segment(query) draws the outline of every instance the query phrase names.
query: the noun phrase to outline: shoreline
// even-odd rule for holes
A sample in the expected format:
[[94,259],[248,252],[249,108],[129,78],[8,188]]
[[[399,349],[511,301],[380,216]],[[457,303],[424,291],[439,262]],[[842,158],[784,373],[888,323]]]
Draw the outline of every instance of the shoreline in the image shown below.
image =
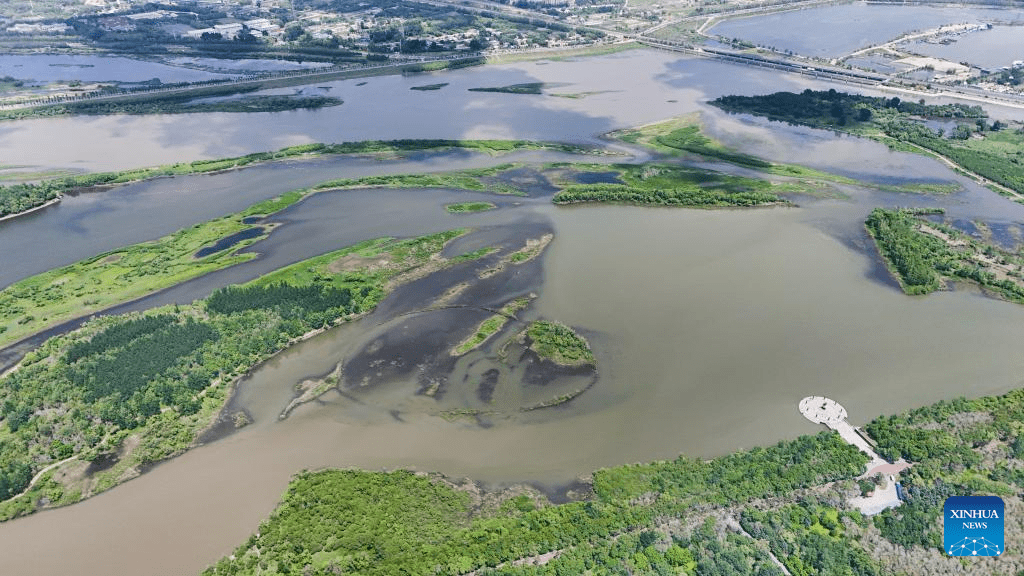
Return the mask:
[[23,211],[10,214],[0,217],[0,222],[27,215],[58,203],[63,199],[63,193],[57,197],[42,204],[33,207]]

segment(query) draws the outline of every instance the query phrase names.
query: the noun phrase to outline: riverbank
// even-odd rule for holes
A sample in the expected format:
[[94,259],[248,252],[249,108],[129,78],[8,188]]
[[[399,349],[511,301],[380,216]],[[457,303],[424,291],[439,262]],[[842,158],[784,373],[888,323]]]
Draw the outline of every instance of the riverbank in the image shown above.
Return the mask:
[[[845,503],[863,490],[856,478],[869,458],[831,431],[704,461],[683,457],[670,461],[619,466],[595,471],[570,502],[555,504],[525,486],[482,493],[469,482],[456,482],[435,474],[349,470],[304,471],[296,475],[274,513],[246,543],[203,573],[208,576],[261,574],[257,564],[280,572],[308,567],[386,574],[396,567],[426,571],[435,566],[444,574],[489,573],[498,565],[502,574],[536,574],[536,570],[577,572],[592,563],[633,572],[657,570],[712,573],[740,560],[753,569],[837,573],[851,571],[872,576],[923,568],[940,570],[950,562],[942,546],[939,518],[946,495],[1001,495],[1009,510],[1021,510],[1021,474],[1011,473],[1021,463],[1016,422],[1024,402],[1024,391],[1018,389],[1004,396],[942,402],[897,415],[879,417],[866,426],[887,458],[911,457],[918,465],[903,471],[903,491],[909,498],[900,508],[866,516]],[[1007,523],[1005,552],[998,558],[976,558],[971,575],[1024,563],[1019,547],[1024,535],[1018,523]],[[358,543],[368,535],[384,553],[373,562],[363,562]],[[967,438],[986,433],[989,442],[973,447]]]
[[986,293],[1011,302],[1024,303],[1024,260],[1019,252],[1006,249],[993,242],[975,238],[936,218],[939,214],[910,210],[887,210],[879,208],[874,210],[865,222],[865,226],[891,273],[906,294],[927,294],[946,287],[955,282],[969,282],[977,285]]
[[32,213],[46,208],[53,205],[58,204],[61,200],[60,196],[40,204],[26,210],[1,216],[0,217],[0,222],[12,219]]

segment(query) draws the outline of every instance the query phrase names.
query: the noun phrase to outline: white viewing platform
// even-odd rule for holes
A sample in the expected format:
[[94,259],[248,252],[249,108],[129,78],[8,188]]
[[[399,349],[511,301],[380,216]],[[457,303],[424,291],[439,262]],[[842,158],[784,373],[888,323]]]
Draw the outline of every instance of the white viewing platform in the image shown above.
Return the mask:
[[[843,440],[859,449],[872,459],[867,466],[867,472],[861,475],[862,479],[879,473],[883,475],[882,485],[877,488],[869,496],[852,498],[849,503],[867,515],[876,514],[888,508],[900,506],[901,502],[896,487],[896,475],[910,465],[901,459],[894,464],[890,464],[877,455],[866,439],[852,426],[846,420],[848,415],[846,409],[834,400],[819,396],[809,396],[799,402],[799,410],[807,419],[816,424],[822,424],[838,432]],[[883,477],[888,477],[887,483]]]
[[829,428],[837,431],[846,442],[856,447],[871,458],[868,467],[869,471],[888,463],[875,453],[871,446],[846,420],[848,415],[846,409],[834,400],[820,396],[810,396],[801,400],[799,404],[799,411],[810,421],[817,424],[823,424]]

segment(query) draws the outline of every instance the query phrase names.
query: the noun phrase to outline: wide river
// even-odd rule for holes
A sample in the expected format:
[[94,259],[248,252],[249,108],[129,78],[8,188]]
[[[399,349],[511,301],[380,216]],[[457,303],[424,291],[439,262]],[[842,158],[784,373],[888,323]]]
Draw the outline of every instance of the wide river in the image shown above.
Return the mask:
[[[528,63],[436,75],[452,85],[432,94],[407,90],[435,78],[374,77],[367,86],[336,82],[347,104],[323,111],[245,116],[74,118],[5,124],[0,151],[41,166],[113,168],[259,150],[305,141],[405,137],[523,137],[594,142],[607,130],[701,110],[711,132],[735,147],[774,159],[795,161],[878,182],[956,180],[966,190],[940,199],[844,187],[846,199],[797,198],[797,208],[716,211],[622,207],[555,208],[546,198],[500,198],[497,211],[460,217],[443,213],[443,203],[479,195],[444,191],[354,191],[319,195],[280,216],[285,225],[253,248],[265,258],[194,282],[188,296],[365,238],[475,226],[482,232],[551,229],[556,237],[540,263],[536,301],[527,314],[564,321],[588,334],[599,361],[598,384],[572,404],[533,418],[498,419],[488,428],[436,417],[429,398],[411,396],[416,383],[400,379],[362,394],[358,403],[334,393],[277,421],[295,383],[352,356],[376,329],[373,316],[303,343],[256,370],[243,384],[237,403],[254,415],[256,423],[158,466],[135,480],[79,504],[0,524],[0,555],[4,574],[193,574],[233,550],[273,508],[293,472],[327,466],[432,470],[493,484],[528,482],[553,490],[599,467],[686,455],[708,457],[818,431],[795,410],[800,397],[812,394],[832,396],[848,407],[853,423],[945,398],[999,393],[1021,385],[1024,307],[990,299],[965,289],[911,299],[890,281],[863,233],[862,221],[875,205],[941,205],[957,220],[984,219],[999,229],[1020,232],[1024,209],[970,183],[928,158],[893,152],[871,142],[716,113],[702,102],[724,92],[751,93],[825,84],[651,52],[639,51],[572,62]],[[0,244],[25,253],[47,241],[56,253],[37,266],[29,256],[4,256],[5,284],[31,273],[234,210],[263,197],[327,177],[492,164],[505,160],[460,154],[436,154],[379,163],[362,159],[329,159],[273,165],[219,175],[166,180],[71,198],[28,219],[0,223]],[[469,93],[464,89],[538,80],[567,83],[558,92],[608,91],[581,99]],[[521,161],[547,160],[555,156],[525,153]]]

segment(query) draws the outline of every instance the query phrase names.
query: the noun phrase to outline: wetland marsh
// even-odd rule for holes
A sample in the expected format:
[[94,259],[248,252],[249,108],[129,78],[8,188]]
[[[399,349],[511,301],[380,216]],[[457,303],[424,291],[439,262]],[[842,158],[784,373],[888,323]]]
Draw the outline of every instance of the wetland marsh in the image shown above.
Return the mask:
[[[952,219],[980,220],[1019,231],[1024,209],[927,159],[821,130],[773,125],[748,117],[729,117],[703,103],[722,93],[759,91],[768,73],[701,74],[734,68],[644,51],[537,67],[534,63],[445,73],[452,86],[440,92],[466,114],[430,137],[493,134],[603,143],[639,163],[652,152],[600,139],[607,132],[700,109],[708,132],[742,153],[896,185],[923,182],[959,183],[963,191],[942,196],[901,193],[836,181],[837,197],[792,196],[796,205],[743,210],[551,204],[557,187],[540,175],[542,165],[567,159],[556,152],[519,152],[511,158],[458,152],[287,161],[228,173],[157,180],[76,197],[18,220],[0,222],[0,241],[27,247],[49,235],[78,240],[56,248],[43,265],[18,255],[5,270],[5,285],[28,275],[231,212],[289,190],[333,178],[488,167],[511,161],[523,164],[504,176],[530,194],[522,198],[437,188],[341,190],[317,194],[274,215],[274,232],[244,250],[259,257],[185,283],[128,306],[138,308],[191,300],[304,259],[382,236],[413,237],[462,227],[473,231],[450,242],[440,256],[464,261],[400,285],[372,312],[291,347],[254,369],[241,380],[224,414],[244,412],[252,423],[235,431],[230,420],[203,444],[120,486],[75,505],[0,524],[0,557],[18,574],[82,573],[139,574],[158,566],[172,573],[196,573],[244,541],[273,508],[293,473],[322,467],[413,468],[500,486],[526,481],[564,498],[567,487],[596,468],[687,455],[705,458],[814,431],[795,411],[795,401],[812,394],[840,397],[857,424],[873,416],[956,396],[1000,393],[1020,386],[1024,363],[1015,346],[1024,336],[1024,308],[962,289],[911,299],[892,281],[862,225],[874,206],[943,206]],[[269,149],[326,135],[369,133],[382,139],[440,128],[436,122],[379,126],[322,122],[361,104],[346,97],[338,110],[268,115],[262,138],[242,145],[251,128],[237,126],[201,150],[156,118],[120,118],[130,130],[153,128],[132,159],[83,158],[85,166],[156,164],[175,157]],[[594,365],[548,366],[516,336],[537,320],[563,323],[587,341]],[[609,64],[638,82],[580,100],[516,94],[474,94],[460,88],[560,81],[572,70],[582,92],[610,88]],[[528,304],[459,355],[451,352],[498,312],[524,297]],[[111,119],[90,119],[100,134],[98,148],[123,146]],[[756,178],[754,169],[692,159],[658,159],[721,169],[737,177]],[[306,385],[330,384],[328,392],[281,415]],[[85,125],[84,119],[28,121],[47,130]],[[446,205],[491,202],[495,209],[451,214]],[[386,86],[424,85],[424,78],[373,78]],[[786,77],[772,83],[794,89],[827,84]],[[68,155],[56,149],[38,163],[64,165]],[[403,90],[394,98],[428,99],[439,93]],[[28,142],[28,131],[20,123],[9,128],[14,141]],[[616,170],[599,166],[590,172],[607,181]],[[621,103],[635,97],[650,105],[624,108]],[[122,551],[111,568],[108,549]],[[511,116],[492,116],[504,104]],[[218,114],[194,120],[221,122]]]

